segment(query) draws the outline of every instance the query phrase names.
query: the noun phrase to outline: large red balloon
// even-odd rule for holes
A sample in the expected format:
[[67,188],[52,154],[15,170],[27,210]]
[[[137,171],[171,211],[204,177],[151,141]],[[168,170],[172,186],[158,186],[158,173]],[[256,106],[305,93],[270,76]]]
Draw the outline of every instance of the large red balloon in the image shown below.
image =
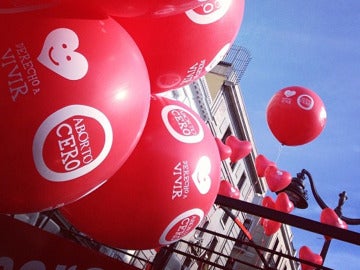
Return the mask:
[[49,10],[45,12],[1,15],[0,35],[3,37],[0,46],[0,110],[2,117],[2,131],[0,135],[1,148],[0,159],[1,166],[0,191],[0,212],[8,213],[34,212],[54,208],[75,200],[94,189],[116,172],[129,156],[139,139],[145,124],[150,104],[150,86],[145,63],[138,48],[132,39],[122,27],[112,19],[89,14],[90,19],[81,14],[82,19],[76,19],[76,14],[66,13],[66,17],[62,16],[62,10]]
[[160,17],[143,16],[134,18],[115,18],[131,35],[135,40],[143,54],[148,68],[151,82],[151,89],[153,93],[157,93],[187,85],[200,77],[210,70],[221,60],[232,44],[239,30],[242,21],[244,10],[244,0],[209,0],[202,1],[202,5],[196,8],[174,16]]
[[215,140],[209,129],[199,116],[186,106],[179,102],[159,97],[153,97],[150,107],[149,117],[142,136],[133,153],[116,174],[106,183],[94,192],[72,204],[66,206],[60,210],[76,228],[101,242],[115,247],[129,249],[147,249],[172,243],[183,237],[193,230],[212,207],[219,189],[221,160]]
[[267,122],[271,131],[278,141],[284,145],[291,146],[295,146],[305,144],[313,140],[320,135],[325,126],[326,120],[326,111],[323,102],[317,94],[311,90],[300,86],[290,86],[279,91],[273,96],[268,105],[266,115],[267,113]]

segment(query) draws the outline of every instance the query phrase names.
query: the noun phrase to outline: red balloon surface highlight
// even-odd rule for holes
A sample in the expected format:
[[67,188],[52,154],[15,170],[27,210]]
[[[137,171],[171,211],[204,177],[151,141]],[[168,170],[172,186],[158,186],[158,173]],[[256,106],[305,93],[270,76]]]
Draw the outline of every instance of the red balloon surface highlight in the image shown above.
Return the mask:
[[149,72],[151,84],[151,92],[157,93],[185,86],[204,75],[214,67],[224,56],[234,41],[239,30],[243,17],[245,2],[244,0],[208,0],[202,2],[200,6],[177,15],[162,17],[143,16],[132,18],[116,17],[116,19],[130,34],[134,39],[139,47],[145,59]]
[[209,129],[199,116],[185,105],[177,101],[154,96],[151,101],[149,116],[142,136],[134,151],[125,163],[108,182],[87,196],[61,209],[65,217],[78,229],[99,241],[118,248],[135,249],[147,249],[169,244],[177,241],[192,231],[196,227],[211,208],[219,191],[221,159],[214,138]]
[[315,92],[307,88],[299,86],[289,86],[277,92],[271,99],[268,104],[266,114],[268,126],[275,137],[281,144],[289,146],[296,146],[305,144],[310,142],[317,138],[324,129],[326,122],[326,111],[322,100]]
[[174,15],[185,12],[185,11],[196,8],[201,5],[205,1],[199,0],[89,0],[87,1],[83,0],[79,0],[74,3],[74,1],[68,0],[63,0],[63,1],[73,5],[73,7],[75,3],[78,8],[91,5],[97,9],[101,9],[108,14],[112,16],[131,18],[140,16],[159,17],[169,16]]
[[77,14],[62,13],[61,9],[47,10],[43,12],[32,12],[1,15],[0,35],[4,37],[0,45],[1,64],[0,75],[0,111],[3,116],[2,123],[4,128],[0,136],[1,146],[0,213],[15,213],[34,212],[52,209],[73,201],[94,190],[116,172],[129,156],[139,139],[145,124],[150,104],[150,86],[146,66],[138,47],[126,31],[111,18],[100,17],[96,14],[89,14],[87,19],[83,13],[81,19],[77,19]]

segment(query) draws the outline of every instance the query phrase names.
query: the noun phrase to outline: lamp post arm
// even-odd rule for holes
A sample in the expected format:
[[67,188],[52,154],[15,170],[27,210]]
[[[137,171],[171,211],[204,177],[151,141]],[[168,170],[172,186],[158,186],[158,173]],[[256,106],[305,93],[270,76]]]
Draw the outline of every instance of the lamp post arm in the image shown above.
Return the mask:
[[[339,194],[339,199],[338,206],[334,209],[338,216],[349,225],[360,225],[360,218],[350,218],[342,215],[342,207],[345,202],[347,199],[346,193],[344,190],[343,192]],[[315,199],[318,204],[322,209],[327,208],[328,208],[327,204],[324,202],[318,193],[315,187],[314,182],[310,173],[305,169],[304,169],[297,175],[300,179],[304,180],[305,174],[308,178],[310,183],[312,193],[313,193]]]
[[306,169],[302,169],[301,173],[297,176],[301,179],[304,180],[304,176],[306,175],[309,180],[311,188],[311,190],[313,194],[315,199],[319,206],[323,209],[328,208],[327,204],[322,199],[317,191],[313,181],[312,176]]

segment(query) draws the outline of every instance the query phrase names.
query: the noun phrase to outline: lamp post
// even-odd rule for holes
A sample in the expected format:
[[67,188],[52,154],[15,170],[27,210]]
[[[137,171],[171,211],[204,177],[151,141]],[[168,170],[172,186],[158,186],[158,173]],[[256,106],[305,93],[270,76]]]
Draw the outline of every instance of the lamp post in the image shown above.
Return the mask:
[[[312,193],[318,205],[323,209],[328,208],[327,204],[326,204],[317,191],[311,174],[306,169],[302,169],[302,170],[297,176],[293,178],[291,183],[284,189],[276,193],[284,192],[288,195],[290,200],[293,202],[295,207],[302,209],[306,209],[308,206],[307,199],[308,201],[308,193],[305,189],[304,181],[306,176],[309,181]],[[357,219],[347,217],[342,214],[342,207],[348,198],[345,191],[344,191],[339,194],[338,206],[334,210],[340,219],[341,219],[349,225],[360,225],[360,219],[356,218]],[[324,261],[332,239],[326,239],[323,246],[322,250],[320,254]]]

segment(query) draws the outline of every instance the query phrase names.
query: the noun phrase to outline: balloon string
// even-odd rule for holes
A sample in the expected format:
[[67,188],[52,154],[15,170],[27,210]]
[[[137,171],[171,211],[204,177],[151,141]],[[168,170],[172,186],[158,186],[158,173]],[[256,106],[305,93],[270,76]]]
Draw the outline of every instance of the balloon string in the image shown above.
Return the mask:
[[284,147],[284,145],[282,144],[280,144],[277,155],[275,162],[277,164],[281,154]]

